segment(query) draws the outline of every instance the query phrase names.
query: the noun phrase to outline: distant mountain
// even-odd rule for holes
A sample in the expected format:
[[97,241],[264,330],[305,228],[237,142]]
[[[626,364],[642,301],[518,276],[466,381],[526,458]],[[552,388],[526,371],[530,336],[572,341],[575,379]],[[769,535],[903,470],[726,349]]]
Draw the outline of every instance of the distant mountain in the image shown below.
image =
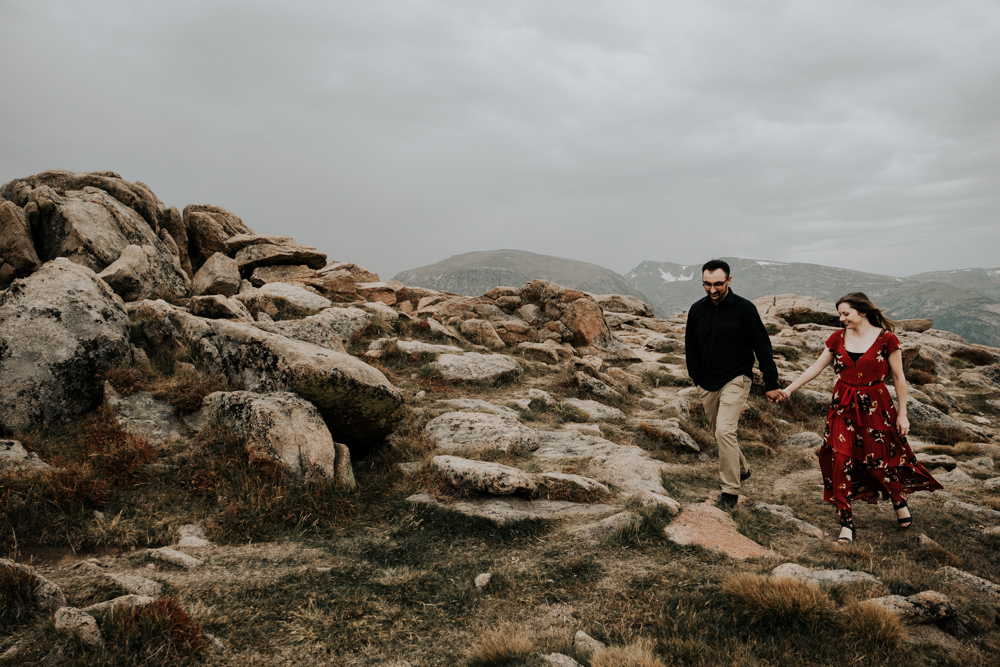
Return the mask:
[[599,294],[629,294],[650,303],[640,290],[618,273],[597,265],[585,262],[517,250],[500,250],[472,252],[453,256],[435,264],[400,272],[394,279],[410,285],[474,296],[482,294],[497,286],[518,286],[535,279],[543,279],[571,288]]
[[906,277],[906,281],[945,283],[995,299],[1000,300],[1000,268],[989,269],[977,268],[968,268],[948,271],[928,272]]
[[[792,293],[832,301],[850,291],[866,291],[873,299],[904,280],[895,277],[806,263],[786,263],[736,258],[720,258],[730,264],[733,291],[741,296],[752,299],[767,295]],[[689,308],[692,303],[705,296],[701,283],[700,269],[702,264],[684,265],[667,262],[644,261],[625,276],[641,291],[647,294],[660,317],[671,317]]]
[[[925,273],[905,278],[805,263],[787,263],[737,258],[722,258],[730,264],[733,279],[732,288],[735,293],[751,299],[767,295],[792,293],[832,301],[849,292],[862,291],[895,318],[934,318],[936,328],[957,333],[971,342],[1000,347],[1000,269],[971,269]],[[644,261],[626,275],[636,288],[647,294],[659,317],[671,317],[689,308],[692,303],[704,296],[699,273],[701,264],[685,265],[668,262]]]

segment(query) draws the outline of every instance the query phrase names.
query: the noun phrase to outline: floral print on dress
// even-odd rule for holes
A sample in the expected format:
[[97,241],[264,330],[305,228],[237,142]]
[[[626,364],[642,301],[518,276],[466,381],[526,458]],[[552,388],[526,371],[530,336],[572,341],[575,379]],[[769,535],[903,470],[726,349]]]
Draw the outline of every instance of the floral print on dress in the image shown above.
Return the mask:
[[884,382],[890,373],[888,358],[900,346],[897,337],[884,329],[871,348],[856,361],[850,358],[844,345],[844,330],[839,330],[829,337],[825,344],[833,356],[833,368],[837,376],[819,457],[824,486],[824,499],[834,504],[841,520],[851,520],[851,502],[857,498],[873,503],[880,499],[904,500],[908,494],[918,490],[935,490],[943,488],[914,457],[905,437],[899,435],[896,428],[897,411]]

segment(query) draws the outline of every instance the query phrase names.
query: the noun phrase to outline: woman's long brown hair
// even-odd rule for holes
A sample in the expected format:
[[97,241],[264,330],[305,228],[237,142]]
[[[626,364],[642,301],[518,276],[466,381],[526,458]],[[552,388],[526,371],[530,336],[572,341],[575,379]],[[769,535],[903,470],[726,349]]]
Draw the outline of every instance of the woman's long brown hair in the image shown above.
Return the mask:
[[837,309],[842,303],[846,303],[851,307],[861,314],[865,315],[870,323],[875,326],[889,331],[894,332],[896,325],[894,321],[885,316],[882,310],[875,305],[864,292],[852,292],[841,297],[836,303]]

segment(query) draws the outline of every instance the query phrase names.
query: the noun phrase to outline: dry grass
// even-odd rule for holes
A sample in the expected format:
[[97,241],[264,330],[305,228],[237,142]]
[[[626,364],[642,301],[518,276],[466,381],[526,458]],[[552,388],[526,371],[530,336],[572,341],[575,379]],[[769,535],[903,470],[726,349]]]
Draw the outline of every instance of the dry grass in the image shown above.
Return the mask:
[[775,579],[767,576],[750,573],[740,573],[729,578],[722,584],[722,589],[741,610],[743,614],[751,623],[776,624],[795,626],[814,627],[829,619],[834,607],[833,599],[816,584],[806,583],[786,578]]
[[486,631],[478,639],[468,650],[466,654],[466,664],[470,667],[516,667],[527,664],[535,651],[534,642],[522,628],[506,626]]
[[42,611],[39,607],[34,596],[34,591],[39,582],[29,573],[14,567],[0,564],[0,631],[7,632],[26,624],[34,622],[40,616]]
[[594,654],[590,662],[590,667],[666,667],[666,664],[654,655],[652,642],[645,640],[623,646],[609,647]]
[[997,360],[993,354],[985,350],[978,348],[962,348],[951,352],[950,356],[955,359],[960,359],[968,362],[974,366],[982,366],[994,364]]
[[898,645],[905,638],[905,630],[897,615],[881,606],[871,602],[859,602],[846,606],[842,611],[841,621],[849,636],[868,644],[885,647]]

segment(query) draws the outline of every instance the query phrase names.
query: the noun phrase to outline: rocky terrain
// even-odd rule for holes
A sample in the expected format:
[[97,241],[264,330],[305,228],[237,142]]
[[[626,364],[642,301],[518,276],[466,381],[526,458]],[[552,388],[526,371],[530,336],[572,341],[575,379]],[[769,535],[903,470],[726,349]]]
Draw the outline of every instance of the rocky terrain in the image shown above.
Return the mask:
[[[899,332],[910,390],[911,445],[946,489],[912,498],[914,528],[900,532],[889,505],[857,507],[858,540],[837,546],[835,516],[823,501],[816,454],[834,376],[828,370],[786,405],[770,405],[756,385],[741,419],[740,439],[753,468],[737,509],[720,511],[714,443],[684,366],[684,318],[660,318],[634,295],[596,293],[537,279],[469,296],[390,280],[285,237],[257,233],[228,211],[207,204],[168,209],[147,187],[110,173],[44,172],[0,187],[0,600],[0,664],[449,665],[588,665],[993,665],[1000,656],[1000,470],[1000,351],[912,319]],[[784,383],[810,365],[837,324],[832,303],[784,294],[758,298]]]

